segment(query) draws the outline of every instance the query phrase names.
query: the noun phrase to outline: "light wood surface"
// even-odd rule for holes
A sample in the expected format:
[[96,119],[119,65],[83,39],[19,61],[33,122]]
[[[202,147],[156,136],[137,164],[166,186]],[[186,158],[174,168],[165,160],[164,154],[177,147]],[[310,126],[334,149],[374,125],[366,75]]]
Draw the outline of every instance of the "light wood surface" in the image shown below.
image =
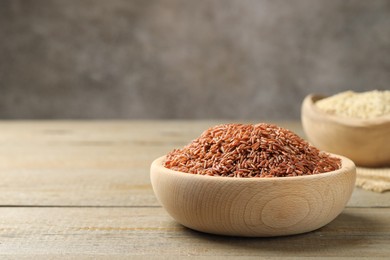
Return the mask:
[[[334,221],[315,231],[299,235],[270,238],[245,238],[210,235],[185,228],[172,219],[155,198],[149,179],[150,162],[174,148],[183,146],[208,127],[223,122],[219,121],[9,121],[2,121],[0,128],[0,258],[28,259],[35,258],[95,258],[126,259],[130,257],[145,259],[180,259],[193,256],[202,256],[206,258],[229,259],[244,258],[257,260],[259,256],[268,257],[334,256],[343,257],[388,257],[390,253],[390,192],[380,194],[355,188],[347,207]],[[299,122],[275,122],[304,136]]]

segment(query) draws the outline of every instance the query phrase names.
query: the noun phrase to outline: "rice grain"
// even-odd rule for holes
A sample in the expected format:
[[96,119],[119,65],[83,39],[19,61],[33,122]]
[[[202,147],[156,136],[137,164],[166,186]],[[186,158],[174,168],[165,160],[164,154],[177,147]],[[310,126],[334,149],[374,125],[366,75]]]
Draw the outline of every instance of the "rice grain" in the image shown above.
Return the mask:
[[203,175],[244,178],[255,177],[265,178],[266,177],[280,177],[309,175],[333,171],[339,169],[341,165],[341,160],[319,150],[294,133],[288,130],[272,124],[261,123],[256,125],[246,124],[228,124],[218,125],[211,128],[202,133],[202,135],[181,149],[176,149],[168,154],[165,163],[165,167],[174,170],[187,173]]

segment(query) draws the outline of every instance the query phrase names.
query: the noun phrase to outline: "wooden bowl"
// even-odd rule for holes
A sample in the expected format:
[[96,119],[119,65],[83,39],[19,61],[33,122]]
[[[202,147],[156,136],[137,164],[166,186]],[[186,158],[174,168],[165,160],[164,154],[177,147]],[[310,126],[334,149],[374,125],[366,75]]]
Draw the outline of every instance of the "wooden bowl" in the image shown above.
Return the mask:
[[176,221],[189,228],[208,233],[235,236],[258,237],[278,236],[296,234],[307,232],[317,229],[327,224],[337,217],[344,208],[350,197],[354,187],[356,175],[354,162],[344,157],[339,156],[342,160],[342,169],[321,174],[293,177],[258,178],[239,178],[199,175],[175,171],[164,167],[165,156],[157,159],[151,164],[151,181],[155,195],[166,210]]
[[390,166],[390,116],[384,116],[373,119],[361,119],[340,117],[335,115],[330,115],[320,110],[314,103],[325,97],[316,95],[308,95],[302,103],[301,116],[302,125],[309,142],[321,150],[345,156],[354,161],[356,165],[369,167]]

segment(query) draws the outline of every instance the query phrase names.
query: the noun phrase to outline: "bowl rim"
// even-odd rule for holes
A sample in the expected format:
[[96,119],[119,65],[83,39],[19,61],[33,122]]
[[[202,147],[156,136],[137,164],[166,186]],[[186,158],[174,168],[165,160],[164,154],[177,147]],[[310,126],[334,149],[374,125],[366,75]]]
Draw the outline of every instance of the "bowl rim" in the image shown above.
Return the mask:
[[356,166],[352,160],[344,156],[339,155],[326,152],[326,153],[332,155],[330,156],[341,158],[342,162],[341,168],[334,171],[309,175],[280,177],[258,178],[254,177],[250,178],[226,177],[227,176],[212,176],[206,175],[194,174],[173,170],[165,167],[163,164],[166,158],[166,155],[159,157],[152,162],[151,166],[151,170],[156,169],[172,175],[177,175],[178,177],[193,178],[204,178],[201,180],[216,181],[221,180],[225,181],[242,182],[276,182],[286,182],[307,180],[316,179],[320,179],[337,175],[344,173],[351,172],[356,172]]
[[[335,122],[342,125],[347,125],[355,127],[362,127],[366,128],[371,126],[375,126],[390,125],[390,114],[386,115],[383,115],[379,117],[365,119],[359,118],[352,118],[348,117],[329,114],[318,108],[315,104],[319,100],[329,97],[324,95],[318,94],[308,94],[304,99],[302,106],[302,114],[305,114],[305,112],[308,112],[315,115],[317,117],[322,117],[317,120],[326,120]],[[310,112],[304,110],[309,108]]]

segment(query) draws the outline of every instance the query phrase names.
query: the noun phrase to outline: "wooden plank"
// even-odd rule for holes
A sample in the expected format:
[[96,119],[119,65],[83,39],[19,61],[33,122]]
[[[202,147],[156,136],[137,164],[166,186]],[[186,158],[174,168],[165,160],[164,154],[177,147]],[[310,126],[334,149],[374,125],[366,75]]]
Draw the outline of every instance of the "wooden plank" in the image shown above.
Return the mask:
[[[147,170],[136,169],[132,171],[128,170],[115,169],[107,170],[88,169],[78,170],[67,170],[57,169],[55,170],[35,170],[7,172],[9,174],[3,174],[2,180],[0,186],[0,205],[25,206],[36,206],[40,205],[47,206],[157,206],[159,205],[154,195],[151,187]],[[18,178],[13,177],[18,174]]]
[[153,159],[158,157],[177,147],[184,145],[191,137],[199,134],[196,129],[195,123],[183,123],[167,122],[161,123],[137,121],[127,122],[122,121],[86,122],[65,121],[47,122],[10,122],[0,122],[0,180],[0,205],[117,205],[158,205],[152,192],[149,180],[149,167]]
[[[89,169],[76,170],[61,169],[49,170],[22,170],[3,172],[1,173],[2,179],[0,186],[0,205],[15,205],[76,206],[160,206],[155,197],[150,183],[149,174],[149,165],[145,165],[145,167],[131,170],[114,169],[108,170]],[[355,188],[347,207],[390,207],[390,192],[384,193],[377,193],[363,190],[359,188]]]
[[173,149],[184,145],[197,136],[205,129],[220,122],[201,121],[56,121],[1,121],[0,126],[0,190],[0,205],[131,205],[156,204],[149,182],[149,168],[151,161]]
[[[207,127],[223,122],[217,121],[64,121],[2,121],[0,127],[0,205],[55,205],[64,206],[68,205],[89,206],[159,206],[149,182],[149,167],[152,160],[175,148],[183,146],[198,135]],[[379,194],[356,189],[349,204],[352,207],[390,207],[390,193]],[[300,124],[295,122],[277,123],[297,132],[301,132]]]
[[[0,121],[0,136],[1,146],[16,144],[29,146],[31,144],[38,144],[54,142],[57,144],[63,144],[67,142],[70,144],[105,144],[111,141],[116,142],[142,141],[145,144],[164,144],[177,140],[181,143],[184,139],[187,142],[198,136],[206,129],[214,125],[234,121],[211,120],[213,121],[202,120],[198,121],[194,120],[189,121],[183,120],[147,120],[117,121],[113,120],[97,121],[53,121]],[[303,136],[303,132],[300,123],[295,121],[280,121],[275,123],[283,127],[290,129]],[[251,122],[242,122],[246,124]]]
[[27,208],[19,207],[14,208],[0,207],[0,256],[21,256],[25,255],[34,256],[86,256],[90,255],[103,256],[174,256],[228,256],[299,257],[304,256],[308,257],[319,256],[328,257],[332,256],[345,257],[386,257],[390,255],[390,208],[377,208],[368,210],[359,208],[346,209],[338,218],[326,226],[316,231],[300,235],[284,237],[266,238],[249,238],[227,237],[206,234],[190,230],[178,224],[169,217],[162,208],[137,208],[53,208],[31,207]]
[[[390,192],[381,194],[355,189],[347,209],[333,222],[317,231],[296,236],[272,238],[238,238],[209,235],[187,229],[173,221],[159,205],[150,186],[149,175],[149,166],[152,160],[174,148],[183,146],[210,126],[224,122],[210,121],[17,121],[2,121],[0,128],[0,256],[29,259],[34,257],[63,258],[75,257],[80,258],[118,258],[139,257],[144,259],[157,258],[174,258],[186,256],[195,256],[227,258],[245,257],[251,259],[259,257],[299,257],[304,256],[387,257],[390,253]],[[280,125],[303,135],[300,123],[281,122]]]

